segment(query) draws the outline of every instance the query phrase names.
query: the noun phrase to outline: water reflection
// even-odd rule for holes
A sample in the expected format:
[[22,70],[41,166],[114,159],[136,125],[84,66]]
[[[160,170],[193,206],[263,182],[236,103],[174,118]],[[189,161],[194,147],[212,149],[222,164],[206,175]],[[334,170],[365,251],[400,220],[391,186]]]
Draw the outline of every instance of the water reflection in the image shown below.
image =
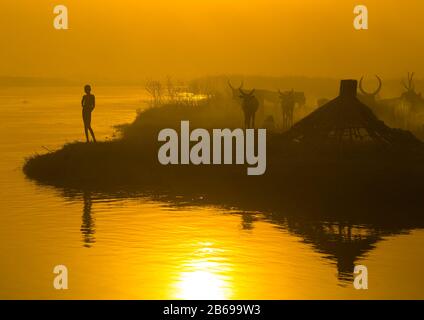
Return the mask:
[[[390,219],[380,218],[376,219],[377,214],[371,219],[343,216],[338,219],[317,215],[302,217],[276,210],[271,212],[257,210],[255,206],[250,206],[248,202],[241,207],[231,207],[225,202],[219,203],[206,201],[204,197],[199,197],[194,195],[186,196],[166,194],[154,195],[141,192],[101,193],[71,191],[67,190],[63,193],[67,197],[82,199],[83,208],[81,231],[84,247],[91,247],[95,242],[94,236],[96,232],[95,221],[92,214],[93,204],[92,198],[103,202],[114,201],[118,199],[150,199],[170,208],[177,212],[216,205],[220,206],[222,214],[238,215],[240,219],[240,229],[251,232],[255,229],[256,222],[267,222],[283,232],[294,235],[316,252],[324,259],[328,259],[335,267],[339,284],[344,286],[352,282],[354,266],[360,259],[365,257],[375,248],[377,243],[389,236],[404,234],[414,229],[424,227],[423,219],[419,214],[416,218],[406,217],[402,214],[392,215]],[[179,262],[172,296],[180,299],[228,299],[234,296],[233,275],[238,272],[233,272],[229,259],[233,254],[223,255],[224,247],[215,246],[211,237],[209,242],[192,242],[192,253],[185,254]],[[217,228],[217,225],[205,226],[204,232],[208,232],[208,228]]]
[[304,242],[312,245],[315,250],[323,254],[329,259],[335,262],[339,280],[348,282],[352,282],[352,275],[356,262],[359,258],[363,257],[370,251],[375,248],[375,244],[382,239],[382,237],[389,234],[371,227],[359,226],[337,222],[300,221],[293,218],[281,219],[273,219],[273,222],[292,233],[301,236]]
[[253,223],[258,220],[255,213],[244,212],[241,216],[242,218],[241,225],[243,230],[252,230],[253,228]]
[[83,209],[81,229],[80,230],[82,235],[84,246],[90,248],[95,242],[95,220],[92,215],[92,196],[90,191],[83,191]]
[[228,299],[231,297],[232,293],[230,282],[226,274],[232,274],[225,269],[222,263],[210,261],[207,259],[203,259],[193,260],[182,266],[180,275],[176,285],[176,297],[179,299],[210,299],[219,300]]

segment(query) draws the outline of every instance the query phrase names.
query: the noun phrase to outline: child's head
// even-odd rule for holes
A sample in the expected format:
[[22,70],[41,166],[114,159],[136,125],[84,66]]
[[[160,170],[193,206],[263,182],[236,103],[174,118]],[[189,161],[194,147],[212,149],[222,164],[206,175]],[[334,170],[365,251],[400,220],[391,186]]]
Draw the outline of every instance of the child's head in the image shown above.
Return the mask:
[[84,90],[86,94],[90,94],[91,90],[91,86],[89,85],[85,85]]

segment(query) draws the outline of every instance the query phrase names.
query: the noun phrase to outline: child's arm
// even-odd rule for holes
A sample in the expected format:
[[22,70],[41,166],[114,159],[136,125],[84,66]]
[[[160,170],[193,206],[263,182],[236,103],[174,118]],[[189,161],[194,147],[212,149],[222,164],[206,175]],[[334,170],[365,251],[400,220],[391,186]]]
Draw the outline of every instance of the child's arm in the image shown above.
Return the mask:
[[84,104],[85,96],[82,97],[81,106],[84,107]]
[[93,94],[93,100],[92,111],[95,107],[95,97]]

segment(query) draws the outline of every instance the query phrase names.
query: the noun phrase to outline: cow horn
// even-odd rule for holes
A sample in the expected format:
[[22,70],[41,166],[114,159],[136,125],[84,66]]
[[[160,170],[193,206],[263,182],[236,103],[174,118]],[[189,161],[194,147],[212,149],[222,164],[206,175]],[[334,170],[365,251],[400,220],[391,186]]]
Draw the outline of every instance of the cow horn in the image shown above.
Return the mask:
[[367,95],[367,94],[363,88],[363,79],[364,77],[362,76],[359,83],[359,88],[361,92],[363,95]]
[[364,95],[368,95],[375,96],[381,91],[382,85],[382,81],[381,79],[377,74],[376,77],[378,81],[379,84],[377,89],[373,92],[372,93],[368,93],[364,90],[363,85],[363,79],[364,77],[362,76],[359,83],[359,88],[361,92]]
[[[231,83],[230,79],[229,81],[228,79],[227,82],[230,88],[234,90],[236,90]],[[243,88],[244,83],[243,80],[242,80],[239,87],[236,89],[240,89]]]
[[234,88],[231,83],[230,80],[227,80],[229,87],[234,90]]
[[378,87],[374,93],[372,93],[373,96],[378,95],[381,90],[382,86],[382,82],[381,78],[377,75],[375,75],[377,79],[379,84]]

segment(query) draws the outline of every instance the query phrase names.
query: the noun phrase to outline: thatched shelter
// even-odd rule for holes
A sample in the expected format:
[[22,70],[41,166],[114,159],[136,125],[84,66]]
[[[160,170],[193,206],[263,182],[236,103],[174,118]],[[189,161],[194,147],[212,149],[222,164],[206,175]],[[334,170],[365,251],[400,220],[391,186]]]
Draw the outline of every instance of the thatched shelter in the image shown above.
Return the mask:
[[321,151],[326,150],[334,150],[341,151],[364,149],[371,150],[409,150],[422,148],[423,143],[419,140],[408,131],[388,127],[383,121],[379,120],[369,107],[358,100],[357,95],[357,80],[342,80],[340,86],[340,92],[339,96],[325,104],[297,123],[285,134],[283,140],[292,146],[310,150],[317,149]]

